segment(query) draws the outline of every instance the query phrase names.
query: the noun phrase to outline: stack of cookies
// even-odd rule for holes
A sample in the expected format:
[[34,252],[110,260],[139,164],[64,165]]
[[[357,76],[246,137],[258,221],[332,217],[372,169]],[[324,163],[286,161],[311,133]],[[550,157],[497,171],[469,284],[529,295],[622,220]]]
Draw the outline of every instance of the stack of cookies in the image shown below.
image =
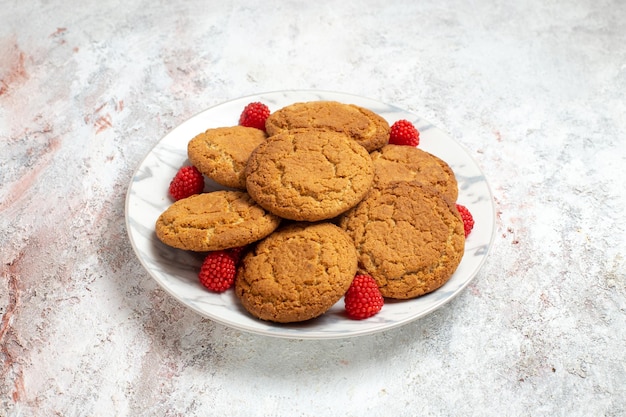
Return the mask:
[[409,299],[434,291],[445,283],[457,268],[463,254],[465,241],[463,222],[455,206],[458,190],[454,173],[444,161],[415,147],[389,144],[389,123],[378,114],[359,106],[327,100],[293,104],[272,113],[265,122],[265,131],[249,127],[238,126],[210,129],[191,139],[188,145],[188,159],[204,175],[228,189],[195,195],[175,202],[156,221],[156,235],[163,243],[179,249],[203,252],[244,246],[248,248],[238,267],[234,285],[237,297],[250,314],[260,319],[283,323],[304,321],[320,316],[342,298],[357,273],[370,275],[375,279],[382,295],[387,298]]

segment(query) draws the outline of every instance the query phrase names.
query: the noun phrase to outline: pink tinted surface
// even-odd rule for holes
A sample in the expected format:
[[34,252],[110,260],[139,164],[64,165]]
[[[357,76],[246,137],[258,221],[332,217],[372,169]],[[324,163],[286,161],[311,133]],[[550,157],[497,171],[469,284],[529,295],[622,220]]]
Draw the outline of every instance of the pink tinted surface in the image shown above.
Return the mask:
[[[344,415],[521,415],[614,416],[626,414],[626,270],[624,166],[626,159],[626,82],[623,2],[529,1],[504,6],[490,1],[355,2],[267,2],[244,6],[220,2],[88,2],[77,8],[53,1],[11,2],[0,9],[0,397],[0,416],[59,415],[214,415],[233,416],[268,415],[329,416]],[[233,330],[201,317],[166,294],[143,269],[129,243],[124,220],[124,197],[135,167],[162,136],[194,114],[226,100],[261,92],[292,89],[320,89],[355,94],[394,104],[429,120],[461,143],[478,163],[492,186],[497,214],[495,243],[488,261],[466,290],[446,306],[421,319],[390,331],[346,340],[283,340]]]

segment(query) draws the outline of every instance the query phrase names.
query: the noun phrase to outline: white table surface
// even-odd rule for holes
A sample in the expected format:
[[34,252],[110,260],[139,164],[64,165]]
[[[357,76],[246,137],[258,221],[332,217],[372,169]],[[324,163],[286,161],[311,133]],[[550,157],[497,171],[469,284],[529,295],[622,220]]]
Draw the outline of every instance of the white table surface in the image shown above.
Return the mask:
[[[626,416],[626,190],[626,2],[618,0],[442,1],[151,1],[6,1],[0,12],[0,416],[506,416]],[[141,266],[128,241],[124,220],[125,193],[134,170],[148,151],[169,130],[205,108],[245,95],[288,89],[316,89],[350,93],[390,103],[422,116],[459,141],[478,162],[492,187],[497,215],[494,248],[480,273],[461,295],[427,317],[384,333],[342,340],[290,340],[254,335],[219,325],[191,311],[166,294]]]

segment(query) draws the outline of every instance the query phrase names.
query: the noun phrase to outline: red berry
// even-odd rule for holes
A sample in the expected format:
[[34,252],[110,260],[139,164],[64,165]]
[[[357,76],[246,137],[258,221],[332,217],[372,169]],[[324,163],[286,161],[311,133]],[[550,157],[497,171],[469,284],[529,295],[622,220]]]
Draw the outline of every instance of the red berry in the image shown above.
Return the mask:
[[344,297],[345,307],[348,316],[353,319],[364,319],[372,316],[378,313],[383,308],[384,300],[376,282],[371,276],[362,274],[357,274],[354,279]]
[[419,144],[419,132],[411,122],[407,120],[398,120],[391,126],[390,131],[390,135],[389,144],[403,145],[416,146]]
[[247,245],[244,246],[243,246],[227,249],[226,251],[233,259],[236,265],[238,264],[244,251],[247,249]]
[[219,250],[208,253],[203,262],[198,276],[202,285],[213,292],[223,292],[230,288],[233,284],[235,279],[236,271],[235,259],[226,251]]
[[474,220],[472,215],[468,209],[464,206],[460,204],[456,204],[456,207],[463,220],[465,237],[469,235],[473,228],[474,224]]
[[239,125],[249,127],[256,128],[265,131],[265,120],[269,117],[270,113],[268,106],[260,102],[252,102],[246,106],[241,114],[239,121]]
[[169,186],[169,192],[172,198],[176,201],[202,192],[204,188],[204,176],[193,166],[185,166],[180,169],[172,180]]

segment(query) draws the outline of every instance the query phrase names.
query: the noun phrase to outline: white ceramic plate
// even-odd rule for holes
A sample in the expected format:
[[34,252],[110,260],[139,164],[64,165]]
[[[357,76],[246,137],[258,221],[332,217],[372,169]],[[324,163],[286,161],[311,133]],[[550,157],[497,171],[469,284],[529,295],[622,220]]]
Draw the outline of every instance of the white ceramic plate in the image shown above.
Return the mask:
[[[196,115],[174,129],[158,142],[137,168],[130,183],[126,199],[126,224],[131,243],[141,263],[162,288],[180,302],[211,320],[242,330],[270,336],[299,339],[325,339],[349,337],[374,333],[399,326],[424,316],[442,306],[462,291],[476,275],[486,259],[493,239],[495,227],[495,214],[491,192],[483,174],[469,154],[454,140],[428,122],[415,115],[393,106],[358,96],[322,91],[282,91],[244,97],[215,106]],[[412,300],[387,302],[380,313],[369,319],[357,321],[345,317],[342,299],[321,317],[301,324],[282,325],[258,320],[250,316],[239,303],[232,290],[219,294],[208,292],[198,282],[197,273],[202,262],[201,255],[170,248],[160,242],[155,236],[154,227],[156,219],[172,202],[168,196],[169,183],[179,168],[187,162],[186,147],[191,138],[209,128],[236,125],[243,108],[252,101],[259,101],[269,105],[271,112],[292,103],[316,100],[332,100],[359,105],[380,114],[391,124],[400,119],[407,119],[413,122],[420,131],[420,148],[445,160],[455,172],[459,186],[459,203],[468,207],[475,219],[475,227],[466,242],[465,253],[457,270],[446,284],[434,292]],[[205,191],[221,188],[213,183],[208,183]]]

